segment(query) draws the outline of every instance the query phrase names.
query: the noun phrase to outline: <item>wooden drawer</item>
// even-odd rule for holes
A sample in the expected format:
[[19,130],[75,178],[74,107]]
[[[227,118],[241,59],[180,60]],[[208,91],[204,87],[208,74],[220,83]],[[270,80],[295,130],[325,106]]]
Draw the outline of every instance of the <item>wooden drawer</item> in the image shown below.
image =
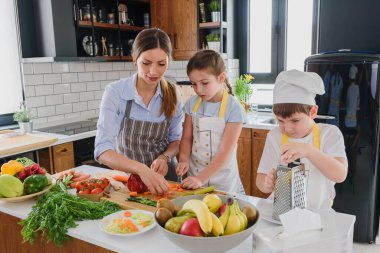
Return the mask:
[[65,170],[70,169],[75,167],[73,143],[69,142],[70,143],[66,143],[54,146],[52,148],[54,169],[55,173]]
[[252,129],[250,128],[243,128],[239,138],[247,138],[251,139],[252,135]]
[[252,132],[253,138],[262,139],[266,139],[266,135],[267,135],[269,131],[264,129],[254,129]]

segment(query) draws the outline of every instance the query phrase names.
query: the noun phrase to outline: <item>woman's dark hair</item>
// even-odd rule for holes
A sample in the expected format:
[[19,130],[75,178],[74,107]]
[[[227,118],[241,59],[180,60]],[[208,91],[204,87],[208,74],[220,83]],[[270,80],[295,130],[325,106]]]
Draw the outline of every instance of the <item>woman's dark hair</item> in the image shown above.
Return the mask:
[[[142,31],[137,35],[134,41],[132,48],[132,57],[134,62],[136,62],[140,55],[144,52],[152,49],[161,48],[168,56],[171,60],[172,48],[169,36],[163,31],[157,28],[150,28]],[[162,102],[161,113],[163,113],[168,117],[173,117],[175,114],[178,101],[176,85],[170,83],[163,78],[161,81],[161,86],[163,98]]]
[[309,115],[312,107],[312,105],[303,104],[293,103],[281,103],[277,104],[274,104],[272,108],[273,113],[278,116],[285,118],[291,117],[294,113],[303,113]]
[[[198,52],[189,60],[189,62],[187,66],[187,75],[189,75],[194,69],[199,70],[204,70],[206,69],[210,71],[213,75],[218,76],[222,73],[226,73],[226,69],[223,58],[222,58],[220,54],[213,50],[202,50]],[[225,81],[225,85],[228,90],[229,94],[233,95],[233,92],[230,84],[229,83],[227,76],[226,75]]]

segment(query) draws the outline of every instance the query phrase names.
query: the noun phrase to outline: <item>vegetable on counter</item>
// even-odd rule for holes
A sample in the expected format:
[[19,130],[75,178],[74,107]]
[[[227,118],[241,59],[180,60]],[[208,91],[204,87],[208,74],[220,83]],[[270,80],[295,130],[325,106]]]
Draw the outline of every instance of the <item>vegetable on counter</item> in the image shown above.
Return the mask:
[[23,193],[24,187],[21,181],[17,178],[8,174],[5,174],[0,176],[0,196],[3,196],[7,198],[16,197],[21,196]]
[[32,245],[35,241],[38,234],[42,236],[42,240],[51,241],[58,246],[62,246],[62,243],[68,239],[67,233],[69,228],[73,228],[77,226],[76,221],[99,219],[103,217],[119,210],[118,205],[108,201],[94,202],[87,199],[80,198],[67,192],[68,186],[73,175],[71,175],[58,181],[56,185],[53,186],[50,192],[46,193],[39,198],[26,219],[22,220],[20,223],[22,227],[21,233],[24,241],[29,241]]
[[215,190],[214,184],[210,186],[203,188],[201,188],[191,192],[185,192],[180,195],[182,196],[195,195],[199,194],[203,194],[211,192],[214,192]]
[[31,166],[36,163],[32,160],[26,157],[20,157],[22,158],[17,158],[16,161],[22,164],[24,167]]
[[157,206],[157,202],[153,200],[143,197],[140,197],[130,196],[127,200],[134,202],[135,202],[143,204],[150,206],[156,207]]
[[1,175],[8,174],[12,176],[16,175],[18,173],[23,170],[24,167],[23,164],[15,160],[10,160],[9,162],[5,163],[1,166]]
[[30,194],[38,192],[43,190],[48,184],[48,180],[46,176],[45,175],[41,175],[37,174],[36,175],[32,175],[28,177],[24,180],[24,190],[26,194]]

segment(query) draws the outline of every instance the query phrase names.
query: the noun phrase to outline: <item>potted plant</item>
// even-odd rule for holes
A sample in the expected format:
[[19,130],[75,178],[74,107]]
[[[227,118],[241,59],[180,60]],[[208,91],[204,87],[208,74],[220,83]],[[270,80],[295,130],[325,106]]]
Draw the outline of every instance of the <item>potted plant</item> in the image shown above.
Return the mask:
[[206,34],[206,39],[208,46],[209,49],[212,50],[217,51],[215,52],[220,52],[220,34],[218,33],[211,33],[207,35]]
[[212,0],[209,4],[208,6],[210,11],[211,11],[211,18],[212,22],[220,22],[221,18],[220,17],[220,1],[218,0]]
[[13,116],[14,121],[18,122],[20,129],[20,133],[24,134],[29,133],[30,133],[33,131],[33,127],[31,119],[31,116],[28,109],[26,105],[23,101],[20,105],[20,110],[14,113]]
[[236,96],[244,107],[247,112],[249,109],[249,101],[251,96],[253,92],[253,87],[251,83],[251,82],[254,78],[253,76],[249,74],[244,74],[246,75],[240,75],[240,77],[236,80],[235,85],[235,94]]

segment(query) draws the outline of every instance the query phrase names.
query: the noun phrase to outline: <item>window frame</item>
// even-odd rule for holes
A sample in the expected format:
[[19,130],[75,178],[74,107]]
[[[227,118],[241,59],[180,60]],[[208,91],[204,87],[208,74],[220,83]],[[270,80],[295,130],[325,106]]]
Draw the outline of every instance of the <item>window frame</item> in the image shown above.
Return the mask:
[[[255,83],[265,84],[266,83],[273,84],[277,76],[280,72],[285,70],[286,58],[286,46],[287,24],[287,0],[272,0],[272,46],[271,53],[272,51],[271,60],[271,73],[260,73],[250,72],[250,58],[247,59],[247,72],[255,77]],[[313,0],[312,25],[312,37],[311,54],[314,54],[318,52],[319,38],[319,22],[320,4],[320,0]],[[247,50],[247,55],[250,55],[250,40],[251,36],[249,32],[251,22],[248,13],[248,22],[247,31],[248,35]],[[248,1],[248,10],[250,11],[251,6],[250,5],[251,1]]]

